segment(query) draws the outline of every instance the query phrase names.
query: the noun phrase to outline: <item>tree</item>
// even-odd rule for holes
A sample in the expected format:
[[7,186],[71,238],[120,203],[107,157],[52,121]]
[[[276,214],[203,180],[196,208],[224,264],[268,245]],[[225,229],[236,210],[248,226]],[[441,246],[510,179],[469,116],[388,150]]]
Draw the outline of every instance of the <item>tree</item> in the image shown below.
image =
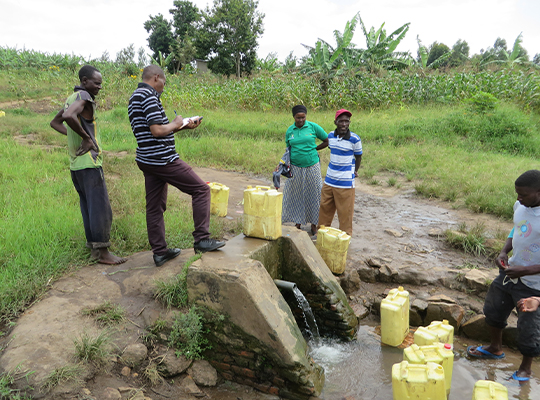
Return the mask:
[[511,67],[517,64],[526,64],[529,60],[527,51],[521,46],[522,40],[522,33],[520,33],[514,43],[510,53],[506,48],[506,40],[498,38],[495,43],[493,48],[486,51],[482,56],[482,65],[495,64],[505,65]]
[[532,63],[538,66],[540,66],[540,53],[536,53],[538,54],[535,54],[534,59],[533,57]]
[[175,8],[170,9],[169,11],[173,17],[173,26],[175,29],[175,38],[179,38],[183,41],[186,37],[194,38],[196,34],[197,26],[201,19],[201,13],[197,6],[187,0],[175,0],[173,3]]
[[149,47],[153,52],[152,58],[156,60],[160,57],[160,52],[163,57],[167,57],[171,52],[171,47],[174,41],[171,24],[169,21],[164,18],[162,14],[159,14],[154,17],[150,14],[150,19],[144,23],[144,27],[149,34],[150,32],[148,39]]
[[[437,67],[445,66],[450,55],[447,55],[450,51],[449,47],[442,43],[435,42],[430,46],[427,61],[427,65],[434,67],[433,65],[437,60]],[[444,55],[445,58],[441,60]]]
[[452,46],[452,53],[449,57],[447,65],[451,67],[455,67],[460,66],[466,63],[469,58],[469,54],[470,48],[467,42],[460,39]]
[[251,73],[256,63],[256,49],[258,45],[257,40],[263,33],[263,22],[264,14],[257,11],[258,1],[254,0],[215,0],[212,9],[207,8],[203,13],[203,20],[202,27],[195,38],[195,45],[198,50],[199,57],[209,59],[208,66],[212,72],[228,75],[235,74],[238,78],[243,73]]
[[[393,69],[410,65],[410,57],[409,53],[395,52],[395,50],[409,29],[409,23],[405,24],[387,36],[383,24],[377,31],[372,27],[368,33],[359,13],[357,13],[352,20],[347,22],[343,34],[337,30],[333,31],[337,45],[335,49],[327,42],[319,39],[314,47],[304,45],[309,51],[309,55],[302,67],[302,71],[306,73],[320,72],[325,78],[331,78],[344,72],[364,67],[371,71],[378,68]],[[367,49],[358,49],[352,42],[357,23],[361,25],[366,41]]]

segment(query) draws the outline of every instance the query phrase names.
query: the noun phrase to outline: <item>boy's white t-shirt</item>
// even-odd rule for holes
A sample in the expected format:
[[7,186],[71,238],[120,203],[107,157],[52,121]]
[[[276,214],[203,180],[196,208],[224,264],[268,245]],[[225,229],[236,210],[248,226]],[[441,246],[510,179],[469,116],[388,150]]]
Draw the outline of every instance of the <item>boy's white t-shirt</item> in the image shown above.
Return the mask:
[[[509,266],[528,266],[540,264],[540,206],[536,207],[524,207],[518,200],[514,205],[514,217],[513,219],[514,225],[512,241],[512,256],[509,260]],[[520,278],[525,285],[536,290],[540,290],[540,273],[533,275],[527,275]]]

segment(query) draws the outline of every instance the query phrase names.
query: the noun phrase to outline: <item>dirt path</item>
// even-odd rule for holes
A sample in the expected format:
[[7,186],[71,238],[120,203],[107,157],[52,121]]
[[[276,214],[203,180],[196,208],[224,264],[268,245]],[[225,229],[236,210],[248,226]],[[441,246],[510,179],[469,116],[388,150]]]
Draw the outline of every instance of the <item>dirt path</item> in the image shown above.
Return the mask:
[[[184,262],[193,254],[192,248],[183,251],[181,256],[158,269],[153,267],[150,251],[130,256],[128,262],[119,266],[91,265],[56,282],[42,300],[24,313],[11,333],[0,345],[7,347],[0,356],[0,368],[9,370],[21,365],[29,371],[34,371],[32,378],[38,383],[53,370],[73,361],[70,349],[77,332],[96,330],[95,323],[81,314],[81,309],[108,301],[119,304],[127,310],[129,318],[118,330],[115,342],[120,350],[137,341],[145,326],[163,311],[152,295],[153,281],[179,273]],[[441,232],[448,228],[454,228],[462,222],[473,224],[482,222],[488,231],[500,229],[510,231],[510,224],[493,218],[450,209],[444,205],[416,197],[410,187],[403,183],[400,188],[368,185],[358,182],[353,232],[348,259],[348,270],[363,268],[369,259],[384,259],[386,264],[400,273],[420,274],[426,290],[442,291],[440,277],[454,267],[470,263],[487,270],[492,266],[489,260],[468,256],[451,248],[436,235],[429,235],[434,230]],[[171,398],[189,398],[184,388],[177,383],[168,382],[150,389],[136,372],[124,374],[116,357],[108,373],[88,374],[93,377],[77,393],[85,399],[104,399],[103,390],[108,387],[119,387],[145,388],[147,398],[155,400]],[[270,185],[270,181],[236,173],[202,168],[194,168],[203,180],[222,183],[230,188],[227,219],[234,220],[243,217],[243,191],[249,185]],[[254,391],[250,388],[226,383],[215,388],[203,388],[203,395],[214,398],[256,400],[272,397]],[[68,387],[49,394],[36,392],[35,398],[57,399],[74,398],[74,389]],[[357,299],[371,289],[379,296],[385,288],[395,284],[367,284],[350,295],[351,300]]]

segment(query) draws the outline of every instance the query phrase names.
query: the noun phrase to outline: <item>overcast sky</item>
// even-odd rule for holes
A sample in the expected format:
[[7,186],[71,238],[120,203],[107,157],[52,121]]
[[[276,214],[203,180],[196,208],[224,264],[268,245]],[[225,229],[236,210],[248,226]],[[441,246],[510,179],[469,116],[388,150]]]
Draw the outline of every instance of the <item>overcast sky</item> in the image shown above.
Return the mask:
[[[505,38],[510,49],[519,34],[523,32],[523,45],[527,50],[531,59],[536,53],[540,53],[540,0],[296,0],[259,0],[258,10],[264,14],[264,33],[259,40],[258,56],[263,58],[274,52],[282,62],[291,51],[299,58],[308,52],[301,44],[314,45],[318,37],[335,46],[333,30],[343,31],[346,23],[359,11],[368,31],[373,26],[377,29],[384,23],[388,34],[406,23],[411,22],[409,31],[397,50],[410,51],[416,57],[418,35],[425,46],[435,41],[441,42],[451,47],[459,39],[467,41],[473,54],[493,45],[497,37]],[[131,44],[137,49],[142,46],[150,53],[146,43],[148,35],[143,26],[149,15],[163,14],[167,19],[173,20],[168,10],[173,7],[173,0],[0,0],[0,46],[31,49],[43,52],[81,55],[86,58],[99,58],[106,50],[114,60],[117,52]],[[360,49],[366,47],[361,29],[357,29],[353,41]],[[201,9],[213,4],[213,0],[191,0]]]

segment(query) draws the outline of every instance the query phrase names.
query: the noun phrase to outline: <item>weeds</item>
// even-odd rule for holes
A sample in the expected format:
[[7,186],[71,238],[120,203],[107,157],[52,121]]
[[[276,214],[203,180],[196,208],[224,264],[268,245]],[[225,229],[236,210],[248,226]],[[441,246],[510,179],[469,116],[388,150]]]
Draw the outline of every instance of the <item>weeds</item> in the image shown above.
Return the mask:
[[121,306],[113,304],[107,301],[93,309],[83,309],[82,311],[83,315],[93,316],[98,323],[103,326],[110,326],[122,322],[125,318],[125,310]]
[[74,340],[75,354],[78,359],[86,363],[91,363],[97,367],[104,367],[110,354],[109,348],[111,341],[108,331],[103,330],[96,336],[91,336],[87,332],[83,332],[79,338]]
[[70,381],[77,383],[82,383],[81,375],[83,371],[83,367],[78,364],[74,365],[68,365],[58,368],[57,368],[46,377],[42,385],[42,390],[47,392],[59,385]]
[[163,382],[164,380],[159,371],[157,362],[152,361],[143,369],[142,373],[144,378],[153,386],[155,386]]
[[186,261],[180,274],[166,280],[155,281],[156,289],[154,293],[154,297],[168,308],[173,307],[181,307],[186,306],[188,301],[187,284],[187,272],[190,265],[195,261],[201,258],[201,254],[197,254]]
[[469,230],[466,225],[461,225],[458,231],[447,230],[445,234],[447,242],[454,247],[462,250],[467,253],[477,256],[484,256],[488,253],[484,245],[485,241],[485,226],[482,224],[478,224]]
[[[11,400],[29,400],[33,399],[29,396],[24,395],[20,389],[12,389],[11,387],[16,381],[25,378],[28,382],[28,377],[35,372],[22,371],[19,365],[12,371],[7,371],[0,374],[0,399]],[[32,389],[32,387],[28,386],[27,389]]]
[[169,339],[169,344],[176,349],[177,356],[181,354],[190,359],[200,359],[202,356],[202,352],[208,348],[208,341],[204,336],[205,332],[203,328],[202,318],[197,311],[196,307],[192,306],[186,314],[177,314],[173,322]]

